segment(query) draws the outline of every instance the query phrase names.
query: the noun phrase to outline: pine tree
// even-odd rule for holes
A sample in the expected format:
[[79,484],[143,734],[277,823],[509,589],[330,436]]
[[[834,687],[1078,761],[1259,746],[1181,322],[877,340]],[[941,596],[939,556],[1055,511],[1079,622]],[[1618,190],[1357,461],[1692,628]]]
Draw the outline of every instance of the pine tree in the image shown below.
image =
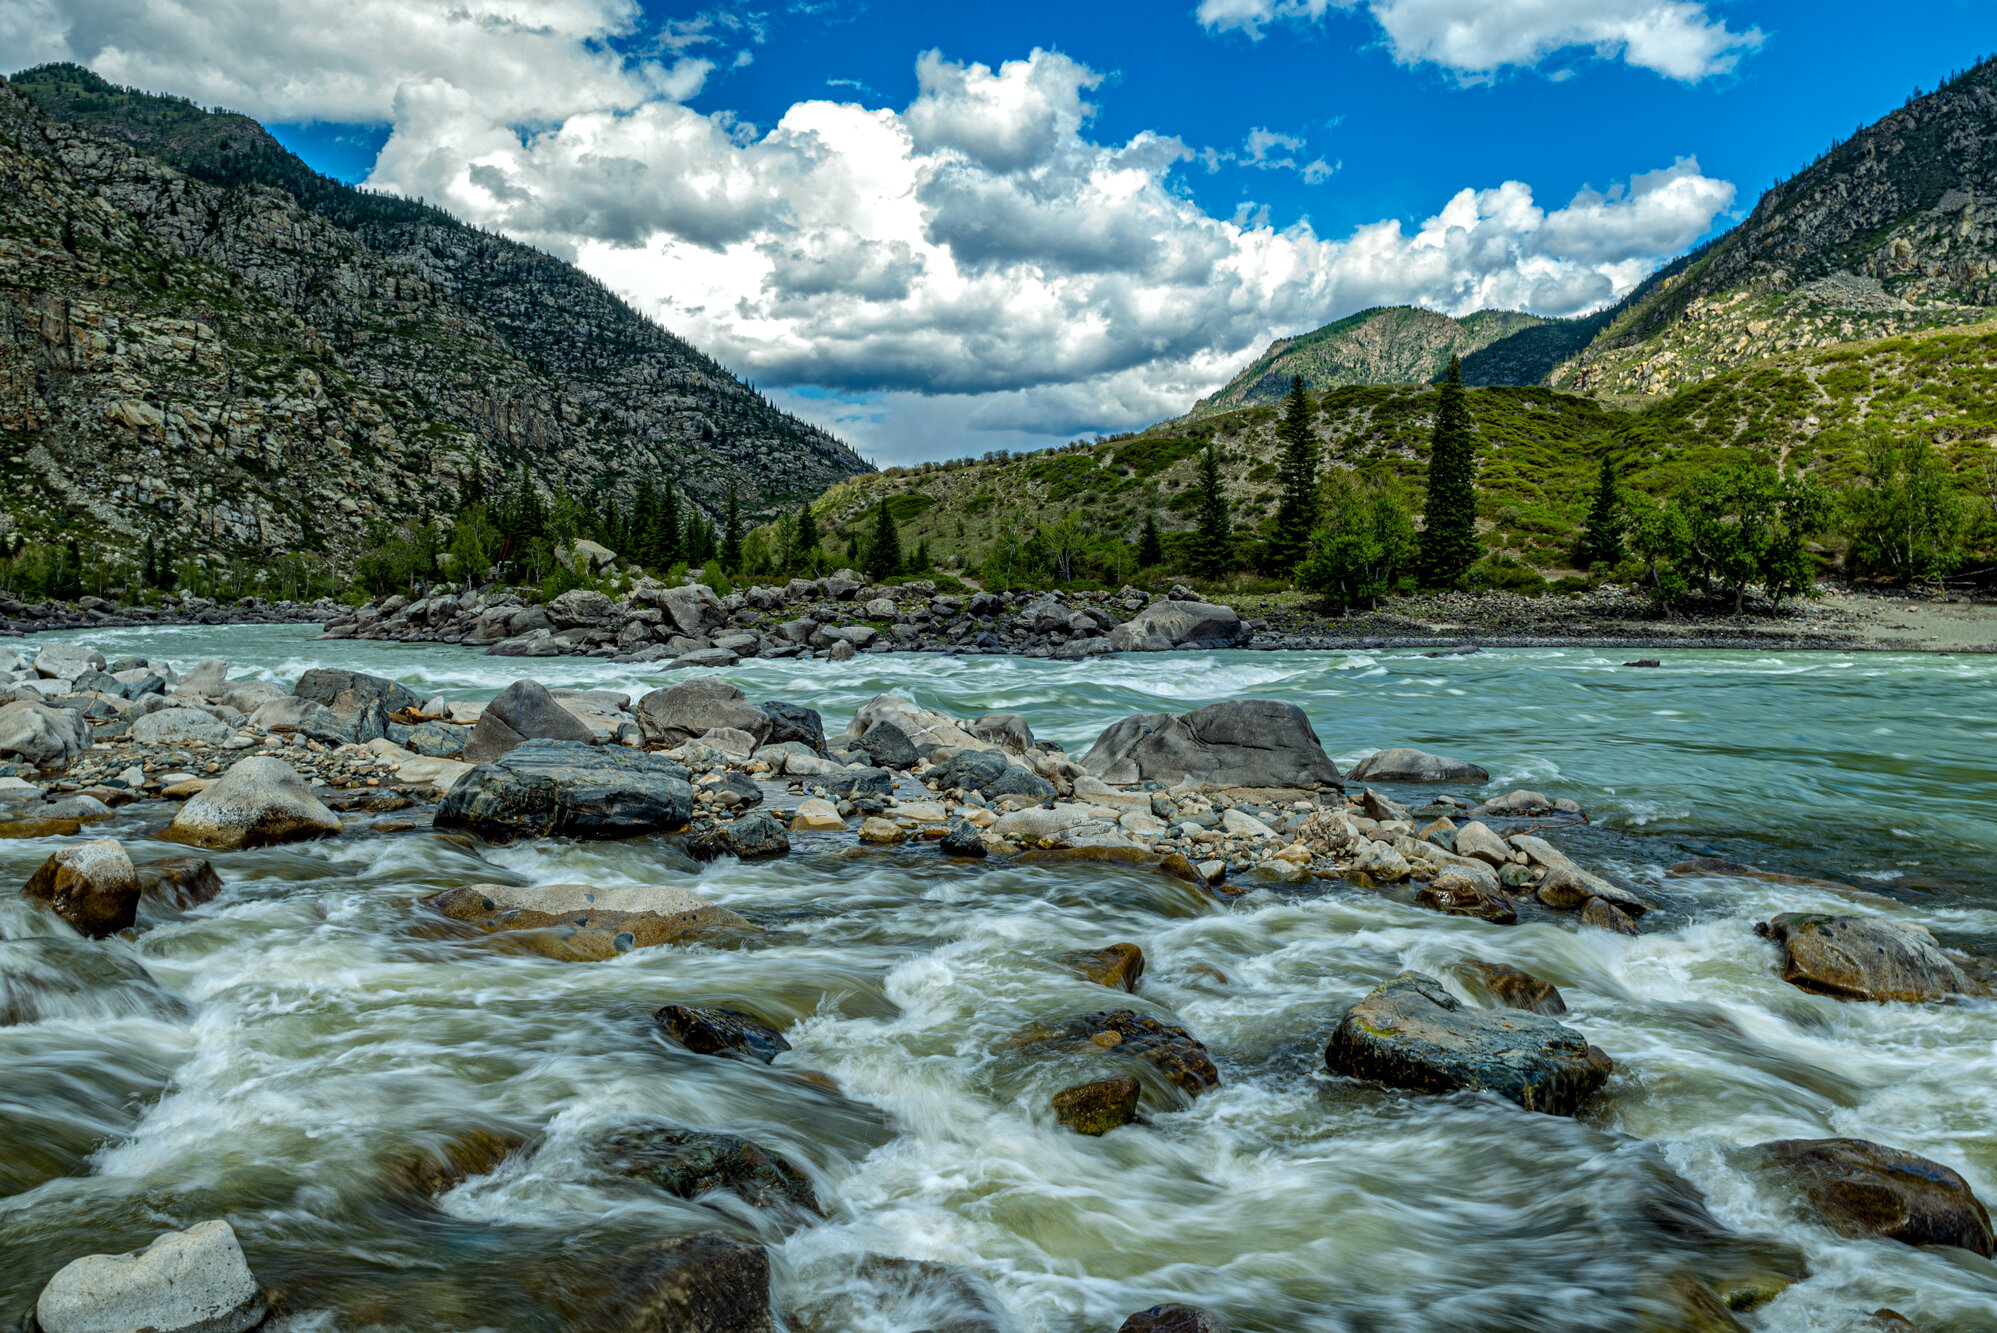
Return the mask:
[[144,543],[140,577],[143,584],[148,588],[158,588],[161,582],[161,572],[154,537],[149,532]]
[[662,487],[655,525],[651,564],[659,571],[664,571],[681,562],[684,552],[680,511],[676,487],[670,481]]
[[1197,524],[1192,547],[1193,564],[1199,572],[1211,578],[1221,577],[1232,569],[1234,561],[1231,515],[1221,476],[1218,450],[1210,440],[1199,462],[1199,498]]
[[1584,570],[1600,565],[1616,565],[1625,555],[1624,536],[1626,521],[1613,455],[1605,453],[1601,462],[1596,493],[1576,552],[1577,564]]
[[649,478],[641,479],[637,487],[627,534],[627,549],[618,552],[623,557],[647,567],[654,565],[652,546],[656,538],[657,512],[657,495]]
[[864,554],[864,571],[874,582],[880,582],[897,571],[902,563],[902,553],[897,526],[889,508],[887,500],[883,499],[878,505],[875,525]]
[[1270,571],[1280,576],[1290,574],[1308,551],[1318,512],[1318,446],[1310,427],[1310,410],[1300,376],[1294,376],[1278,434],[1283,446],[1280,467],[1282,489],[1267,555]]
[[1458,584],[1482,552],[1476,535],[1475,440],[1462,384],[1459,359],[1452,357],[1440,388],[1432,439],[1419,562],[1421,578],[1428,587],[1446,587]]
[[689,567],[705,566],[715,554],[715,536],[713,524],[696,508],[689,504],[684,536],[681,545],[680,556]]
[[800,505],[795,522],[795,539],[799,558],[808,565],[814,562],[821,539],[809,501]]
[[1137,563],[1140,568],[1154,568],[1162,564],[1164,559],[1161,535],[1158,528],[1155,511],[1147,510],[1137,549]]
[[738,572],[741,564],[742,542],[738,493],[732,485],[729,494],[723,533],[717,554],[717,558],[724,571]]

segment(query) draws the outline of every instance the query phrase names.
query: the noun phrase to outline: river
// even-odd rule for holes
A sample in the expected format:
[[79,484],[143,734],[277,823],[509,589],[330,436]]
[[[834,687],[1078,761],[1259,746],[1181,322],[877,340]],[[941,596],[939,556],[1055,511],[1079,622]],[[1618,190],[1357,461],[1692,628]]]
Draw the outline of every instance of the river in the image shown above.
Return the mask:
[[[151,974],[40,1001],[40,1020],[0,1029],[0,1320],[11,1320],[69,1258],[142,1246],[160,1231],[226,1215],[294,1329],[556,1329],[562,1288],[633,1239],[724,1226],[770,1245],[778,1299],[794,1329],[1112,1331],[1127,1313],[1173,1298],[1216,1308],[1241,1333],[1655,1328],[1680,1277],[1778,1292],[1742,1320],[1781,1333],[1868,1329],[1884,1305],[1933,1330],[1997,1329],[1997,1265],[1968,1253],[1841,1238],[1812,1221],[1743,1147],[1780,1137],[1867,1137],[1948,1163],[1997,1204],[1997,1001],[1885,1006],[1840,1003],[1786,986],[1754,924],[1784,910],[1884,912],[1924,924],[1951,947],[1997,957],[1997,659],[1949,656],[1658,651],[1659,669],[1624,668],[1619,651],[1521,649],[1430,659],[1413,650],[1136,656],[1086,662],[864,655],[844,664],[751,661],[721,673],[752,695],[820,708],[832,730],[884,690],[960,715],[1010,709],[1077,754],[1113,719],[1251,694],[1297,702],[1342,765],[1385,745],[1415,745],[1483,763],[1492,795],[1522,786],[1582,801],[1594,821],[1561,844],[1659,903],[1634,939],[1560,920],[1496,927],[1329,882],[1211,902],[1133,868],[947,863],[922,845],[856,855],[850,836],[803,835],[788,859],[679,873],[652,843],[524,843],[472,855],[412,830],[215,856],[227,889],[214,903],[97,947]],[[1445,976],[1471,956],[1517,965],[1560,986],[1575,1026],[1617,1060],[1616,1074],[1576,1120],[1534,1115],[1487,1097],[1420,1098],[1327,1075],[1323,1046],[1343,1006],[1406,967]],[[593,965],[511,955],[437,936],[411,902],[442,887],[492,880],[689,885],[765,929],[740,947],[654,948]],[[271,627],[106,630],[86,640],[108,655],[214,656],[286,684],[315,664],[387,674],[425,695],[486,699],[514,679],[642,692],[667,677],[590,658],[497,659],[446,646],[313,641],[307,628]],[[1056,1128],[1046,1101],[1063,1079],[1014,1043],[1028,1025],[1124,1004],[1183,1024],[1211,1048],[1223,1085],[1189,1105],[1145,1105],[1146,1123],[1091,1140]],[[604,1128],[640,1115],[741,1134],[805,1167],[828,1217],[808,1227],[605,1179],[586,1147]],[[654,1032],[647,1016],[665,1002],[741,1007],[782,1029],[794,1049],[770,1068],[688,1054]],[[411,1152],[481,1128],[538,1145],[425,1206],[396,1184]],[[1058,956],[1119,940],[1141,945],[1148,965],[1135,999],[1078,980]],[[940,1262],[968,1280],[898,1297],[867,1253]],[[1810,885],[1662,873],[1700,853],[1838,883]],[[110,826],[138,859],[179,850],[147,839],[159,813],[129,806]],[[61,928],[13,897],[0,898],[0,937],[12,943]],[[52,848],[47,840],[0,842],[0,878],[22,883]],[[999,1324],[960,1322],[974,1294],[1006,1312]]]

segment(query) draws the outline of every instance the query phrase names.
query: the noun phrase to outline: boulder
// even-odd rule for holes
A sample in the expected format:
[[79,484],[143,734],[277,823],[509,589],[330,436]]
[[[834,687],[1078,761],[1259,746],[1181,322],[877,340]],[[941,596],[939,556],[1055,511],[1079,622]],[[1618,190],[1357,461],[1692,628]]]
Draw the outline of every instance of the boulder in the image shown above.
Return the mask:
[[730,1135],[702,1131],[659,1122],[640,1122],[615,1129],[598,1141],[597,1150],[610,1171],[650,1182],[676,1196],[692,1199],[714,1191],[728,1191],[755,1208],[791,1207],[817,1214],[820,1210],[809,1178],[789,1161],[747,1140]]
[[967,750],[953,753],[927,775],[930,780],[937,781],[941,790],[958,789],[978,792],[990,800],[1005,795],[1021,795],[1037,801],[1055,795],[1057,791],[1051,781],[1007,762],[1003,755],[994,751]]
[[730,1009],[667,1005],[655,1012],[653,1021],[674,1040],[693,1052],[701,1054],[738,1054],[769,1065],[778,1054],[791,1049],[790,1045],[779,1032],[745,1014]]
[[291,696],[261,704],[248,720],[252,726],[276,733],[292,732],[330,744],[363,744],[386,735],[388,726],[386,711],[378,700],[369,702],[352,711],[341,713],[315,700]]
[[1217,1314],[1201,1307],[1178,1304],[1158,1305],[1129,1316],[1119,1328],[1118,1333],[1231,1333],[1228,1324]]
[[1086,1044],[1142,1061],[1182,1092],[1193,1098],[1220,1085],[1220,1077],[1205,1047],[1184,1028],[1135,1011],[1122,1009],[1092,1013],[1068,1021],[1058,1029],[1057,1039]]
[[982,858],[989,854],[978,828],[962,818],[954,818],[949,821],[944,837],[938,843],[939,851],[946,856]]
[[1114,784],[1154,779],[1171,785],[1188,780],[1221,787],[1343,787],[1342,775],[1321,744],[1301,708],[1280,700],[1238,699],[1212,704],[1186,715],[1142,714],[1126,718],[1105,730],[1080,762],[1090,773]]
[[821,776],[820,783],[833,799],[876,795],[888,795],[894,789],[894,775],[887,770],[870,767],[859,767],[832,771]]
[[775,1333],[776,1325],[770,1299],[770,1266],[766,1249],[718,1231],[650,1241],[625,1252],[579,1285],[580,1295],[565,1294],[556,1301],[565,1317],[561,1327],[598,1333]]
[[420,711],[423,701],[405,687],[384,678],[340,669],[315,668],[305,672],[293,689],[293,695],[317,702],[342,714],[358,714],[374,703],[379,703],[388,714],[409,709]]
[[1518,912],[1509,899],[1453,869],[1445,869],[1417,891],[1415,901],[1418,906],[1447,914],[1472,917],[1496,924],[1516,924]]
[[922,709],[907,699],[883,693],[858,709],[845,734],[852,740],[864,740],[873,726],[885,722],[892,723],[923,757],[938,748],[980,750],[996,749],[994,743],[975,736],[958,720],[940,712]]
[[1853,1236],[1877,1235],[1913,1246],[1953,1246],[1989,1259],[1997,1256],[1989,1214],[1960,1174],[1941,1163],[1865,1140],[1834,1138],[1783,1140],[1762,1144],[1762,1157],[1794,1178],[1814,1207],[1841,1233]]
[[822,717],[817,711],[800,705],[778,701],[770,701],[760,705],[761,710],[770,718],[770,729],[762,743],[772,745],[787,742],[795,742],[807,745],[815,754],[825,754],[825,741]]
[[548,932],[544,954],[566,960],[593,961],[616,957],[631,950],[676,942],[715,929],[746,927],[742,918],[681,887],[657,886],[603,889],[583,884],[557,884],[526,887],[475,883],[423,898],[422,905],[452,919],[501,931]]
[[614,604],[606,594],[589,589],[577,588],[561,594],[546,604],[546,610],[553,625],[559,629],[601,625],[614,617]]
[[1869,916],[1836,916],[1785,913],[1755,928],[1784,949],[1783,980],[1806,990],[1846,1000],[1925,1002],[1957,994],[1980,995],[1988,991],[1920,925]]
[[1489,772],[1478,765],[1412,748],[1394,748],[1377,752],[1360,761],[1346,776],[1356,782],[1446,782],[1480,783],[1489,781]]
[[1583,906],[1579,917],[1583,924],[1625,935],[1634,936],[1640,933],[1633,918],[1614,904],[1600,898],[1591,898]]
[[1129,1124],[1134,1120],[1141,1089],[1138,1079],[1128,1074],[1095,1080],[1061,1090],[1053,1095],[1052,1102],[1057,1122],[1084,1135],[1099,1136],[1114,1128]]
[[479,764],[457,780],[440,805],[433,821],[438,828],[461,828],[493,841],[524,837],[561,836],[595,839],[628,837],[683,828],[692,814],[692,793],[687,769],[661,756],[619,747],[596,747],[575,741],[526,740],[494,762]]
[[28,700],[17,700],[0,707],[0,755],[39,766],[58,765],[89,748],[92,742],[90,725],[81,711],[55,708]]
[[975,719],[967,728],[972,735],[1009,751],[1022,754],[1034,750],[1036,742],[1030,727],[1023,716],[1015,712],[989,712]]
[[119,1255],[91,1255],[72,1261],[53,1276],[38,1297],[34,1315],[44,1333],[121,1333],[125,1330],[144,1330],[148,1333],[240,1333],[262,1322],[269,1308],[263,1291],[251,1273],[231,1226],[219,1218],[159,1236],[146,1250]]
[[1530,863],[1547,871],[1539,886],[1538,896],[1545,905],[1568,910],[1584,907],[1588,897],[1599,898],[1617,907],[1631,917],[1639,917],[1650,909],[1649,904],[1629,890],[1583,869],[1543,839],[1533,835],[1518,834],[1511,837],[1509,845],[1526,854]]
[[101,938],[133,925],[141,888],[132,863],[119,841],[106,838],[68,845],[55,851],[29,879],[21,892],[27,897],[45,903],[80,933],[93,938]]
[[217,700],[231,688],[227,676],[229,665],[226,660],[205,656],[179,678],[173,688],[173,694],[204,700]]
[[213,850],[239,850],[332,835],[343,831],[341,821],[315,797],[301,777],[285,762],[274,757],[253,757],[238,761],[213,785],[187,801],[160,838]]
[[263,680],[247,680],[230,685],[218,701],[224,705],[246,715],[254,714],[261,706],[276,700],[296,697],[275,682]]
[[1512,848],[1480,821],[1472,820],[1456,830],[1451,848],[1456,854],[1481,860],[1494,868],[1510,863]]
[[791,848],[785,825],[768,812],[757,811],[735,820],[721,830],[727,853],[743,860],[762,859],[787,855]]
[[486,706],[465,743],[460,760],[476,764],[494,761],[529,739],[594,744],[596,736],[586,724],[556,701],[546,688],[534,680],[516,680]]
[[893,721],[880,720],[868,729],[867,734],[851,744],[851,749],[865,753],[873,766],[904,771],[914,767],[921,757],[912,741]]
[[1325,1063],[1332,1072],[1408,1090],[1435,1093],[1484,1089],[1532,1111],[1571,1116],[1608,1076],[1614,1062],[1577,1032],[1542,1015],[1515,1010],[1485,1011],[1467,1009],[1434,978],[1409,970],[1377,988],[1346,1011],[1326,1048]]
[[1104,986],[1134,993],[1144,970],[1144,957],[1139,945],[1120,943],[1100,949],[1069,952],[1062,957],[1063,964],[1080,977]]
[[71,681],[87,672],[104,670],[108,663],[102,654],[83,646],[64,642],[45,642],[40,644],[33,661],[33,669],[41,678]]
[[462,757],[472,729],[445,722],[432,720],[416,725],[402,741],[404,747],[413,753],[427,757],[456,759]]
[[130,738],[138,744],[170,746],[193,744],[220,744],[234,735],[234,729],[204,712],[189,708],[169,708],[137,718],[131,725]]
[[1504,1007],[1557,1017],[1567,1012],[1563,998],[1553,985],[1516,967],[1469,958],[1463,966],[1464,979],[1471,983],[1473,990],[1480,990]]
[[1366,839],[1356,853],[1351,865],[1353,873],[1362,873],[1375,880],[1392,883],[1403,881],[1411,874],[1412,868],[1406,858],[1389,843]]
[[770,714],[748,702],[742,690],[715,677],[698,677],[646,694],[637,705],[638,718],[648,742],[673,748],[717,728],[729,728],[747,733],[759,744],[766,742],[774,724]]
[[1230,648],[1245,644],[1250,638],[1248,627],[1231,607],[1203,602],[1157,601],[1148,606],[1129,621],[1113,630],[1109,636],[1116,651],[1142,650],[1147,640],[1161,639],[1175,646],[1186,645],[1198,648]]
[[134,868],[141,895],[176,910],[186,910],[211,900],[219,894],[224,884],[206,857],[181,856],[161,859],[139,864]]

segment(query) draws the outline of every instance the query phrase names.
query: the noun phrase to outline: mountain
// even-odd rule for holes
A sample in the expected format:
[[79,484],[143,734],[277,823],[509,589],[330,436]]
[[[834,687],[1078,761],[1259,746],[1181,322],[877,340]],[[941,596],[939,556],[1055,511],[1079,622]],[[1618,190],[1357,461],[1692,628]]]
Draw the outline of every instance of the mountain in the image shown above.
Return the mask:
[[1771,355],[1987,320],[1997,305],[1997,59],[1984,61],[1836,145],[1805,170],[1768,190],[1743,222],[1705,247],[1659,271],[1619,303],[1590,347],[1552,373],[1554,386],[1614,395],[1663,393]]
[[1277,402],[1289,391],[1293,376],[1301,376],[1307,389],[1318,391],[1338,386],[1429,382],[1442,372],[1451,356],[1468,356],[1519,333],[1561,323],[1522,313],[1484,310],[1457,319],[1418,307],[1378,307],[1364,310],[1308,333],[1277,341],[1217,393],[1196,403],[1187,417],[1194,419],[1239,408]]
[[113,545],[155,535],[181,552],[231,556],[319,548],[351,554],[370,520],[451,512],[467,490],[524,467],[546,487],[630,495],[640,477],[676,479],[711,513],[737,488],[746,512],[768,514],[869,469],[844,443],[778,409],[696,349],[639,314],[594,279],[552,256],[467,225],[419,202],[368,193],[315,174],[250,119],[111,85],[77,66],[51,65],[0,83],[0,459],[41,484],[0,490],[0,535],[63,536]]

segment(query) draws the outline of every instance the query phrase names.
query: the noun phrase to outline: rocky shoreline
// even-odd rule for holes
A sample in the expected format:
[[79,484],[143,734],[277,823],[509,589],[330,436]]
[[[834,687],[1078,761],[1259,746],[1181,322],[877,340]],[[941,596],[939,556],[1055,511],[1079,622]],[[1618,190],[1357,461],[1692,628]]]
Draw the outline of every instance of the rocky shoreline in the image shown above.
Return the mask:
[[343,612],[342,605],[325,597],[306,604],[287,600],[271,601],[255,596],[224,602],[191,595],[184,597],[164,595],[153,605],[130,605],[88,595],[73,602],[51,601],[24,602],[0,593],[0,638],[60,630],[89,630],[147,626],[294,623],[320,623]]
[[[43,641],[31,662],[0,652],[11,695],[0,711],[0,838],[61,840],[21,891],[84,941],[141,930],[228,892],[230,852],[307,840],[393,833],[448,839],[469,854],[530,838],[652,839],[660,868],[692,875],[704,861],[827,853],[1116,868],[1159,876],[1206,904],[1321,882],[1500,927],[1538,919],[1632,936],[1670,908],[1570,856],[1557,845],[1589,819],[1577,802],[1526,790],[1471,797],[1448,790],[1489,784],[1478,764],[1411,748],[1381,750],[1343,773],[1294,703],[1229,699],[1182,714],[1137,714],[1112,724],[1079,756],[1034,736],[1029,718],[1008,711],[961,719],[881,694],[830,735],[819,712],[696,674],[645,694],[553,690],[524,677],[488,703],[418,697],[394,681],[340,669],[314,668],[291,687],[230,677],[225,661],[107,660],[85,645]],[[1333,1021],[1321,1063],[1329,1076],[1422,1094],[1481,1090],[1533,1112],[1572,1117],[1602,1088],[1617,1059],[1559,1020],[1566,1008],[1552,985],[1508,965],[1474,961],[1454,981],[1482,1003],[1468,1005],[1437,976],[1405,971],[1352,1004]],[[754,936],[759,927],[680,884],[627,888],[466,883],[410,901],[408,910],[468,943],[585,965],[642,949]],[[81,1257],[50,1280],[39,1308],[42,1327],[252,1328],[270,1308],[226,1222],[208,1221],[129,1255]],[[1982,1204],[1949,1168],[1876,1143],[1786,1139],[1759,1149],[1832,1228],[1914,1244],[1997,1251]],[[1205,1044],[1183,1024],[1110,1005],[1018,1036],[1029,1059],[1087,1052],[1102,1074],[1053,1093],[1051,1121],[1086,1136],[1141,1123],[1140,1103],[1188,1104],[1222,1082]],[[1850,1002],[1929,1003],[1989,993],[1989,978],[1917,926],[1877,916],[1781,913],[1758,928],[1785,982]],[[807,1173],[749,1139],[646,1122],[600,1145],[606,1167],[687,1197],[715,1188],[797,1226],[823,1215]],[[766,1252],[720,1232],[654,1247],[605,1281],[640,1293],[668,1327],[772,1328]],[[692,1053],[768,1063],[789,1047],[782,1034],[732,1010],[667,1006],[655,1022]],[[1111,995],[1138,990],[1145,960],[1135,944],[1070,953],[1064,964]],[[532,1142],[457,1144],[427,1177],[430,1192],[534,1151]],[[189,854],[136,863],[118,838],[88,836],[93,826],[137,815],[151,836],[188,847]],[[1130,1316],[1125,1332],[1226,1328],[1210,1310],[1164,1305]],[[1161,599],[1108,633],[1143,624],[1226,624],[1209,604]],[[667,617],[708,615],[723,599],[675,588],[639,605]],[[1677,875],[1762,875],[1751,867],[1698,860],[1670,867]],[[1767,1298],[1695,1288],[1688,1312]],[[828,632],[828,647],[786,640],[792,654],[864,650]],[[207,1276],[177,1289],[160,1275],[177,1264]]]

